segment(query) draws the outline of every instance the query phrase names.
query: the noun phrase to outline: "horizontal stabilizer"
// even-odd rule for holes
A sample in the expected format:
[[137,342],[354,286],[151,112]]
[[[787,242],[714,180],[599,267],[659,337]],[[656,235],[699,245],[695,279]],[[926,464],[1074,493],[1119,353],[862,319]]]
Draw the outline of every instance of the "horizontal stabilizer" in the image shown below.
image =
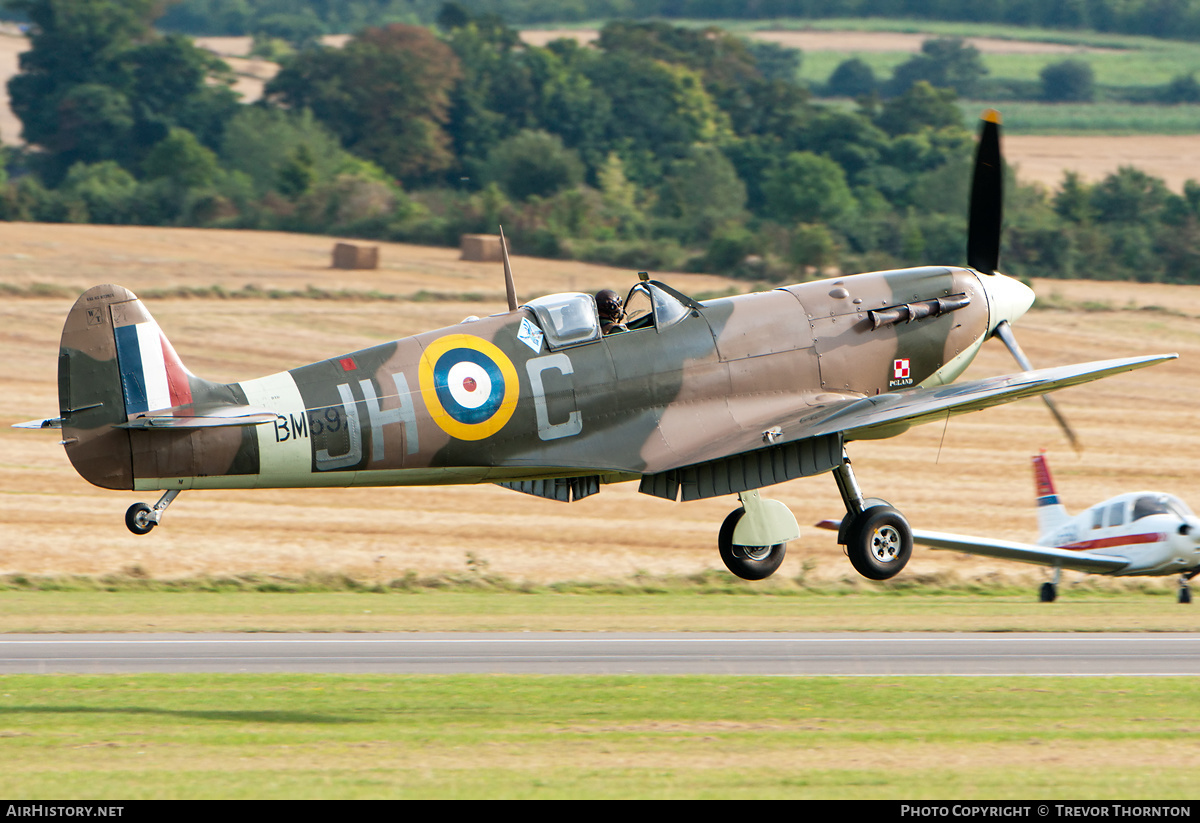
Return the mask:
[[1121,557],[999,540],[920,530],[913,530],[913,539],[915,543],[938,549],[950,550],[979,555],[1098,574],[1114,573],[1128,567],[1129,561]]
[[53,418],[34,420],[13,424],[12,427],[16,428],[39,429],[44,429],[48,428],[57,429],[62,429],[62,417],[57,418]]
[[[188,407],[177,409],[168,409],[160,413],[140,414],[123,423],[113,424],[117,428],[144,430],[161,429],[190,429],[199,428],[252,426],[275,422],[278,416],[275,412],[257,407],[237,405],[222,405],[197,408]],[[180,413],[186,411],[191,413]]]

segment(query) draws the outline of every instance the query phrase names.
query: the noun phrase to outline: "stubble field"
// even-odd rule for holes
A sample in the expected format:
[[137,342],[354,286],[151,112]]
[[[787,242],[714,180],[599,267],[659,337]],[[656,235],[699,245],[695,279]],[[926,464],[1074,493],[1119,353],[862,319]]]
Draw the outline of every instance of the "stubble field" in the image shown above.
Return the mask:
[[[123,512],[131,502],[156,496],[96,489],[75,476],[54,433],[11,429],[12,422],[57,414],[55,367],[60,326],[76,294],[94,283],[117,282],[140,294],[190,369],[210,379],[230,381],[252,378],[503,308],[502,276],[496,264],[460,262],[456,250],[384,244],[379,272],[340,272],[328,268],[333,238],[252,232],[0,224],[0,283],[8,284],[0,321],[0,573],[97,575],[131,571],[157,578],[245,573],[297,576],[312,572],[344,573],[369,581],[478,569],[530,582],[694,573],[720,567],[714,535],[736,498],[676,504],[637,494],[636,484],[618,484],[575,504],[554,503],[493,487],[184,492],[152,535],[135,538],[124,527]],[[1139,488],[1162,489],[1200,503],[1194,389],[1200,356],[1200,291],[1187,287],[1054,281],[1035,284],[1042,297],[1063,308],[1033,311],[1017,325],[1018,336],[1036,366],[1175,350],[1179,361],[1061,392],[1058,402],[1084,441],[1083,454],[1073,455],[1039,401],[1027,401],[917,429],[891,441],[851,443],[850,454],[866,493],[890,500],[917,526],[1023,540],[1035,538],[1029,457],[1045,447],[1067,508],[1076,511],[1112,494]],[[818,581],[856,577],[831,534],[808,526],[842,511],[831,476],[794,480],[768,491],[793,509],[804,529],[778,574]],[[519,295],[631,285],[635,273],[576,263],[515,259]],[[998,577],[1036,583],[1041,570],[919,549],[905,574],[963,580]],[[186,298],[170,295],[180,288],[240,291],[247,286],[300,294],[310,287],[401,295],[480,295],[482,300],[341,300],[294,297]],[[964,378],[1012,372],[1015,368],[1002,346],[989,342]],[[736,284],[711,276],[659,274],[686,293],[716,292]]]

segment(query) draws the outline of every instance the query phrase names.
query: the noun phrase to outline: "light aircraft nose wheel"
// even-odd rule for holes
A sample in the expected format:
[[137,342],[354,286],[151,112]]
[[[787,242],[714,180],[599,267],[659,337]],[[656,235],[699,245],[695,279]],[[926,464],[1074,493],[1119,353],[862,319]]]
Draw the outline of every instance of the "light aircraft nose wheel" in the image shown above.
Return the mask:
[[151,518],[152,508],[143,502],[139,502],[130,506],[125,515],[125,521],[129,530],[136,535],[146,535],[158,524]]
[[846,536],[846,550],[851,563],[858,572],[869,579],[884,580],[893,577],[905,567],[911,555],[913,542],[911,529],[906,519],[896,510],[889,506],[875,506],[861,512],[851,524]]
[[734,529],[745,513],[745,509],[739,508],[731,513],[722,524],[718,537],[718,545],[721,557],[729,571],[740,578],[748,580],[759,580],[767,578],[779,568],[786,554],[786,542],[767,546],[741,546],[733,543]]

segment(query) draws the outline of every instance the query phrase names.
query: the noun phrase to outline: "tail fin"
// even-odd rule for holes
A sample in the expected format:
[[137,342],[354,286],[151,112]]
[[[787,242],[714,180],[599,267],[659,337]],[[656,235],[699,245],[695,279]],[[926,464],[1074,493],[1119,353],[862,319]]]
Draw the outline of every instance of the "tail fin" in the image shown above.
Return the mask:
[[1044,455],[1040,453],[1032,458],[1036,493],[1037,514],[1039,533],[1044,536],[1058,528],[1070,520],[1070,516],[1060,501]]
[[66,318],[60,346],[58,373],[60,411],[64,444],[73,466],[88,481],[104,488],[125,489],[134,488],[130,433],[113,425],[126,423],[131,415],[192,403],[191,376],[141,301],[129,290],[112,284],[93,287],[80,296]]

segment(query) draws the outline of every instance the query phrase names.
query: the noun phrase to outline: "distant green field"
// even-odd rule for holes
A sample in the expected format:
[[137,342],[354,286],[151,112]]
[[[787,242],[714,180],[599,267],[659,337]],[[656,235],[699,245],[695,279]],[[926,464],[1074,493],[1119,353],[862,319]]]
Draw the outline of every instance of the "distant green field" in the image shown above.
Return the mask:
[[1195,797],[1195,712],[1200,686],[1194,678],[609,677],[305,675],[218,675],[6,676],[0,680],[0,793],[13,800],[261,799],[474,798],[550,799],[658,798],[1009,799],[1121,799],[1188,800]]
[[[998,105],[1003,115],[1005,131],[1009,134],[1102,134],[1111,135],[1134,134],[1200,134],[1200,105],[1179,105],[1175,106],[1125,103],[1057,104],[1016,101],[1006,101]],[[960,104],[964,114],[964,121],[970,123],[979,116],[980,109],[987,102],[967,101]]]
[[[1164,85],[1177,75],[1200,71],[1200,43],[1162,40],[1151,38],[963,24],[929,24],[916,27],[909,23],[872,20],[842,20],[838,21],[814,21],[813,29],[838,30],[925,32],[936,35],[1023,40],[1104,50],[1073,53],[985,53],[983,58],[992,78],[1036,81],[1045,66],[1067,59],[1085,60],[1093,67],[1097,84],[1104,86],[1131,87]],[[837,65],[852,56],[865,60],[880,76],[887,77],[895,67],[909,58],[910,53],[813,51],[805,51],[800,78],[815,84],[824,83]]]
[[[1139,104],[1106,100],[1113,94],[1162,87],[1177,76],[1194,73],[1200,78],[1200,43],[1173,41],[1145,37],[980,24],[901,20],[839,18],[819,20],[725,21],[692,21],[696,25],[718,25],[741,35],[760,30],[799,29],[825,31],[927,33],[933,36],[982,37],[1050,43],[1104,51],[1040,54],[984,53],[983,60],[989,70],[988,81],[1007,80],[1035,83],[1045,66],[1068,59],[1084,60],[1092,66],[1098,88],[1097,103],[1062,105],[1003,101],[1006,132],[1012,134],[1192,134],[1200,132],[1200,106]],[[913,54],[902,52],[805,50],[799,78],[815,87],[823,86],[839,63],[856,56],[871,66],[879,79],[884,80]],[[991,105],[994,100],[963,101],[970,122],[977,115],[980,105]]]

